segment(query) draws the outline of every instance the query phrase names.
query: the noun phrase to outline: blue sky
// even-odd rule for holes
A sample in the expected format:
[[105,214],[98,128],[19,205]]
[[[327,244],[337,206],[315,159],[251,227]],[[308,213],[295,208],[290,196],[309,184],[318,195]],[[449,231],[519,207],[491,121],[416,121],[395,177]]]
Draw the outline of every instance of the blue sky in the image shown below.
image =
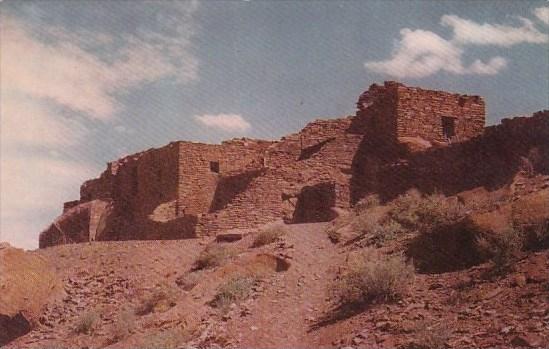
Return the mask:
[[0,3],[1,107],[1,134],[0,239],[25,248],[36,248],[38,235],[60,212],[63,201],[77,199],[79,186],[83,180],[99,175],[106,163],[127,154],[162,145],[174,140],[213,142],[240,136],[273,139],[298,130],[311,120],[352,115],[357,96],[372,83],[387,80],[398,80],[410,85],[481,95],[486,98],[489,125],[496,123],[503,117],[530,113],[548,107],[549,75],[548,33],[549,29],[549,5],[544,1],[244,1],[6,1]]

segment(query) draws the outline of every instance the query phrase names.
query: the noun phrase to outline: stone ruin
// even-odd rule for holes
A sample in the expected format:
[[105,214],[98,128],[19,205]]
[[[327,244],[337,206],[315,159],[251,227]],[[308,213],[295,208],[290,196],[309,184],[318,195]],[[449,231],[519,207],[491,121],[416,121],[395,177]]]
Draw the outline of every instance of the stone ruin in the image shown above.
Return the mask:
[[332,221],[339,209],[349,209],[364,196],[374,193],[386,201],[413,187],[426,192],[438,191],[449,195],[478,187],[495,188],[509,182],[525,157],[534,150],[538,156],[534,170],[549,174],[549,112],[537,112],[533,117],[504,120],[501,125],[485,128],[485,106],[482,98],[410,87],[396,82],[385,82],[383,86],[374,84],[359,97],[356,115],[338,119],[313,121],[299,132],[275,141],[268,141],[243,138],[226,141],[216,145],[178,141],[157,149],[152,149],[111,162],[99,178],[87,181],[81,187],[79,200],[65,203],[63,213],[40,236],[40,248],[61,244],[98,240],[177,239],[216,234],[234,228],[252,228],[280,218],[289,223]]

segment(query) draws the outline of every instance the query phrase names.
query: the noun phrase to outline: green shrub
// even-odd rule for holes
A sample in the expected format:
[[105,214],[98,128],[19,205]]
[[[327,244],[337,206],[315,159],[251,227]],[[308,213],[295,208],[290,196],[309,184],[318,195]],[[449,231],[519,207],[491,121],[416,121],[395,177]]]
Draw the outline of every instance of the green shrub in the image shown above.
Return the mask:
[[332,292],[342,305],[365,304],[374,301],[389,301],[397,299],[403,295],[407,290],[415,274],[413,267],[405,261],[402,255],[384,256],[372,249],[367,249],[356,255],[351,255],[348,265],[348,269],[338,278],[332,286]]
[[206,269],[216,267],[222,265],[226,258],[230,257],[230,254],[227,248],[222,246],[213,245],[208,247],[200,254],[195,262],[195,269],[199,270],[202,269]]
[[87,334],[91,333],[94,329],[97,323],[100,319],[99,315],[96,311],[92,310],[84,313],[80,316],[78,318],[75,325],[74,332],[80,334],[82,333]]
[[275,242],[281,238],[286,232],[285,228],[281,225],[277,225],[266,229],[260,232],[255,238],[253,242],[252,247],[260,247]]
[[251,294],[253,287],[258,281],[257,277],[249,276],[240,276],[231,279],[219,287],[218,291],[211,304],[215,307],[226,311],[232,303],[238,303],[248,298]]

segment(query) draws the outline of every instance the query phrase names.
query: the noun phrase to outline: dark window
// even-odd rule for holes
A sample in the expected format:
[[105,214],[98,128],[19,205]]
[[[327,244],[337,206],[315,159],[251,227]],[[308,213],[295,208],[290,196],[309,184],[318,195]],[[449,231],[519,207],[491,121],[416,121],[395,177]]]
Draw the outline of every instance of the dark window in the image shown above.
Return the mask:
[[210,169],[212,172],[219,173],[220,168],[219,166],[219,162],[217,161],[211,161],[210,164]]
[[453,117],[442,117],[442,124],[443,134],[444,138],[449,139],[450,139],[455,136],[455,118]]

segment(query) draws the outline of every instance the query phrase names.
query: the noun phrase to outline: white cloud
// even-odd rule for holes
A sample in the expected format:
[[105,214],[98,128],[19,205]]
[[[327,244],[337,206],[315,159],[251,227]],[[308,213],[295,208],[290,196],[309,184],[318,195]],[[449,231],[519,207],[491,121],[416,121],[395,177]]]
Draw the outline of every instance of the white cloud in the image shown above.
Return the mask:
[[[197,7],[197,2],[154,2],[141,4],[146,11],[151,10],[151,28],[142,27],[131,33],[90,32],[83,28],[66,28],[32,24],[24,19],[10,16],[7,11],[0,12],[0,112],[0,239],[25,248],[37,248],[38,235],[61,210],[64,201],[78,198],[79,187],[82,182],[98,174],[98,170],[89,164],[79,151],[86,143],[89,133],[84,125],[113,120],[123,107],[117,98],[128,90],[156,80],[168,78],[178,83],[188,83],[197,79],[198,61],[191,52],[191,39],[194,34],[193,14]],[[117,127],[115,131],[131,133],[130,129]]]
[[454,15],[444,15],[441,19],[441,24],[452,28],[453,32],[453,41],[463,44],[484,45],[491,45],[507,47],[522,43],[532,43],[536,44],[547,43],[548,39],[547,35],[538,31],[530,20],[521,17],[523,25],[519,27],[514,27],[502,25],[485,23],[481,25],[470,20],[464,19]]
[[90,166],[71,161],[56,159],[45,156],[32,156],[19,154],[3,153],[0,171],[0,186],[1,190],[0,201],[0,240],[9,242],[17,246],[30,249],[38,247],[38,235],[56,215],[60,214],[63,202],[78,198],[79,185],[85,180],[97,175],[97,170]]
[[220,114],[214,115],[206,114],[204,115],[195,115],[194,118],[197,121],[206,126],[216,128],[225,131],[239,131],[243,132],[247,131],[251,129],[251,124],[247,121],[240,115],[236,114]]
[[78,144],[83,141],[87,134],[87,131],[76,119],[64,118],[59,115],[54,113],[51,109],[34,99],[19,95],[13,95],[6,91],[2,87],[0,101],[2,114],[1,119],[1,137],[0,141],[2,152],[11,151],[25,147],[33,147],[53,149],[64,148]]
[[[180,83],[187,83],[197,79],[198,61],[190,51],[191,39],[194,32],[191,16],[196,9],[196,2],[171,3],[162,3],[166,8],[158,12],[156,20],[168,27],[170,31],[141,31],[137,34],[119,35],[115,37],[105,33],[90,35],[87,31],[71,32],[59,27],[49,28],[34,28],[4,13],[1,18],[1,56],[2,83],[7,89],[21,93],[33,98],[49,100],[73,111],[83,113],[88,117],[98,119],[110,119],[122,106],[117,102],[116,95],[145,83],[164,78],[173,78]],[[99,53],[102,49],[109,51],[109,60]],[[38,40],[38,33],[48,40]]]
[[401,39],[397,44],[393,52],[391,59],[385,61],[371,62],[366,62],[365,67],[373,72],[383,73],[400,78],[408,77],[415,78],[419,78],[431,75],[441,71],[459,75],[468,74],[482,74],[493,75],[506,66],[506,62],[504,58],[500,57],[494,57],[486,64],[477,59],[470,67],[464,67],[462,61],[463,49],[449,41],[430,31],[420,30],[411,30],[406,28],[401,31]]
[[507,66],[507,61],[502,57],[497,56],[490,59],[489,63],[484,63],[477,59],[469,66],[468,71],[471,73],[482,75],[496,75],[499,71]]
[[470,65],[466,65],[463,58],[467,45],[489,45],[507,47],[522,43],[542,44],[548,42],[548,36],[538,31],[530,20],[521,17],[523,25],[519,27],[514,27],[495,24],[481,24],[453,15],[444,15],[441,19],[441,24],[452,28],[454,36],[450,39],[446,39],[431,31],[421,30],[412,30],[406,27],[400,31],[401,39],[395,45],[391,58],[387,60],[366,62],[365,66],[368,70],[400,78],[421,78],[440,72],[445,72],[457,75],[471,74],[484,75],[495,75],[507,67],[507,60],[499,56],[492,57],[486,62],[476,58]]
[[538,8],[535,8],[533,12],[536,17],[545,24],[548,25],[549,25],[549,7],[542,7]]

